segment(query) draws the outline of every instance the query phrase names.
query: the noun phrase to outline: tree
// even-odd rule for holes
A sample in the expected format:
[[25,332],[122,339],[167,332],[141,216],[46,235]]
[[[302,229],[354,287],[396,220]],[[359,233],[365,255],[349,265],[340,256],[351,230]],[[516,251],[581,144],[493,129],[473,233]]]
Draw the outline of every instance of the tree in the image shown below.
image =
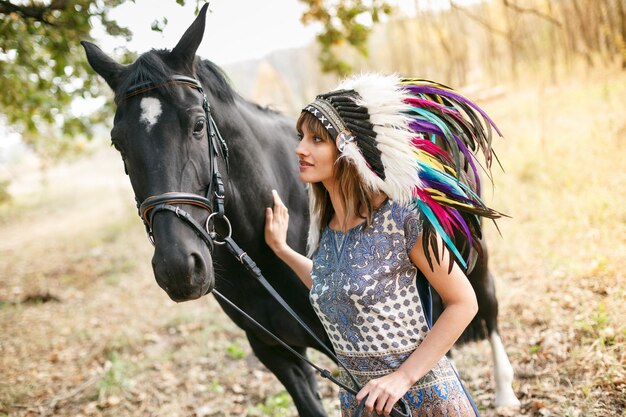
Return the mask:
[[92,26],[97,20],[110,35],[129,38],[130,32],[109,19],[106,11],[121,4],[124,0],[53,0],[49,2],[29,1],[15,2],[0,0],[0,92],[0,113],[6,118],[6,122],[21,134],[25,142],[33,147],[35,151],[48,157],[66,153],[76,135],[86,133],[102,116],[97,114],[81,117],[74,116],[70,110],[70,104],[77,97],[96,97],[101,94],[88,66],[78,40],[89,39]]
[[[76,143],[75,138],[80,135],[91,137],[91,129],[111,113],[95,112],[87,116],[77,116],[71,112],[71,102],[77,98],[95,98],[103,95],[102,83],[92,74],[78,40],[91,39],[92,26],[100,24],[109,35],[130,40],[132,33],[109,18],[108,11],[129,0],[0,0],[0,92],[0,113],[8,124],[21,134],[25,143],[29,144],[39,155],[51,158],[66,155]],[[392,9],[382,0],[302,0],[308,7],[302,18],[303,23],[321,22],[324,28],[317,38],[321,46],[320,61],[323,69],[344,75],[350,71],[349,65],[336,56],[336,46],[343,44],[351,45],[363,54],[367,54],[367,41],[373,24],[379,21],[381,14],[388,14]],[[152,30],[162,30],[167,23],[167,18],[152,24]],[[188,1],[195,1],[197,9],[204,0],[174,0],[182,6]]]
[[383,15],[389,15],[393,10],[391,6],[383,0],[372,0],[368,2],[361,0],[300,0],[308,6],[301,20],[305,25],[314,22],[322,23],[323,29],[317,36],[317,40],[321,48],[319,58],[322,70],[326,72],[333,72],[343,76],[349,74],[353,68],[344,60],[338,56],[337,47],[348,44],[364,56],[368,55],[367,43],[374,24],[378,23]]

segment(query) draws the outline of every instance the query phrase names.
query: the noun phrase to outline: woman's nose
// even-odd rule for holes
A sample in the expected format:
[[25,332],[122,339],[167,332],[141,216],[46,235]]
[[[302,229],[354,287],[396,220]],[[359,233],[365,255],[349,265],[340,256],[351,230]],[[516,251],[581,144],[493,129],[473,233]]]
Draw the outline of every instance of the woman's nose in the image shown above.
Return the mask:
[[298,145],[295,150],[296,155],[300,156],[304,156],[308,153],[306,149],[306,146],[302,143],[305,141],[300,141]]

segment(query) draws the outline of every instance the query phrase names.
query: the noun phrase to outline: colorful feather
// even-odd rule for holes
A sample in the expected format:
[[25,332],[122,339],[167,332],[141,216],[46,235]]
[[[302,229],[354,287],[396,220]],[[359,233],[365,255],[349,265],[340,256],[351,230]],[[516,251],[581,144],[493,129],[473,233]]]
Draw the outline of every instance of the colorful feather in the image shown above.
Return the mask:
[[[502,217],[500,213],[487,207],[480,198],[480,180],[475,154],[482,153],[487,171],[492,161],[492,129],[502,136],[497,127],[482,109],[464,97],[444,85],[421,79],[404,79],[399,83],[411,95],[404,100],[408,106],[405,112],[411,119],[407,126],[415,134],[412,143],[418,163],[420,181],[413,190],[413,202],[423,214],[429,224],[424,230],[423,242],[436,242],[433,233],[437,233],[460,264],[466,269],[469,265],[455,242],[461,242],[461,247],[467,248],[476,247],[480,237],[480,217],[495,218]],[[466,171],[471,171],[472,183],[467,180]]]

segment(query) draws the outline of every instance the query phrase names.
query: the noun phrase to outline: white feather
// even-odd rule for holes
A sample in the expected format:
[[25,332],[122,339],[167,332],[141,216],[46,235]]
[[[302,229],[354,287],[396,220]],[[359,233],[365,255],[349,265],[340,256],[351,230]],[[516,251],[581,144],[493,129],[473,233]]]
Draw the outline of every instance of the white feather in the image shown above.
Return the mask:
[[[381,152],[381,161],[384,167],[385,177],[384,181],[372,171],[355,143],[348,143],[340,157],[349,159],[358,170],[366,187],[375,191],[382,191],[393,200],[403,203],[411,202],[413,188],[420,183],[419,168],[415,154],[415,149],[411,143],[415,133],[410,130],[408,126],[410,119],[406,114],[410,107],[404,100],[412,96],[400,86],[400,77],[396,75],[387,75],[372,73],[366,73],[343,80],[336,89],[354,90],[360,95],[357,104],[367,107],[376,135],[376,146]],[[308,242],[308,255],[312,255],[318,247],[320,237],[319,220],[312,211]],[[310,192],[310,208],[314,207],[314,197]]]

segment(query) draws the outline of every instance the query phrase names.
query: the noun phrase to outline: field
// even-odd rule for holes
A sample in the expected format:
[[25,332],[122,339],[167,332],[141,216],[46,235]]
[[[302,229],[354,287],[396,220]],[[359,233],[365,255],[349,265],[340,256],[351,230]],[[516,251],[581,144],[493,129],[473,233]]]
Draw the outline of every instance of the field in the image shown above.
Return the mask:
[[[242,332],[227,319],[211,296],[184,304],[173,303],[155,283],[150,266],[151,250],[135,208],[130,187],[117,153],[106,146],[96,147],[90,156],[50,170],[45,177],[29,168],[14,175],[14,201],[0,208],[0,416],[85,416],[295,416],[295,409],[281,385],[252,355]],[[498,222],[501,236],[491,224],[486,227],[500,303],[500,330],[516,374],[514,388],[522,403],[520,410],[494,410],[490,349],[487,342],[473,343],[455,350],[456,362],[484,416],[542,416],[597,417],[626,415],[626,281],[622,267],[626,262],[626,73],[608,70],[562,80],[557,84],[504,87],[503,94],[480,103],[498,123],[506,138],[494,144],[505,171],[493,166],[494,188],[487,187],[486,200],[494,207],[512,217]],[[321,391],[329,415],[337,415],[335,389],[321,382]],[[310,356],[330,368],[332,364],[315,351]]]

